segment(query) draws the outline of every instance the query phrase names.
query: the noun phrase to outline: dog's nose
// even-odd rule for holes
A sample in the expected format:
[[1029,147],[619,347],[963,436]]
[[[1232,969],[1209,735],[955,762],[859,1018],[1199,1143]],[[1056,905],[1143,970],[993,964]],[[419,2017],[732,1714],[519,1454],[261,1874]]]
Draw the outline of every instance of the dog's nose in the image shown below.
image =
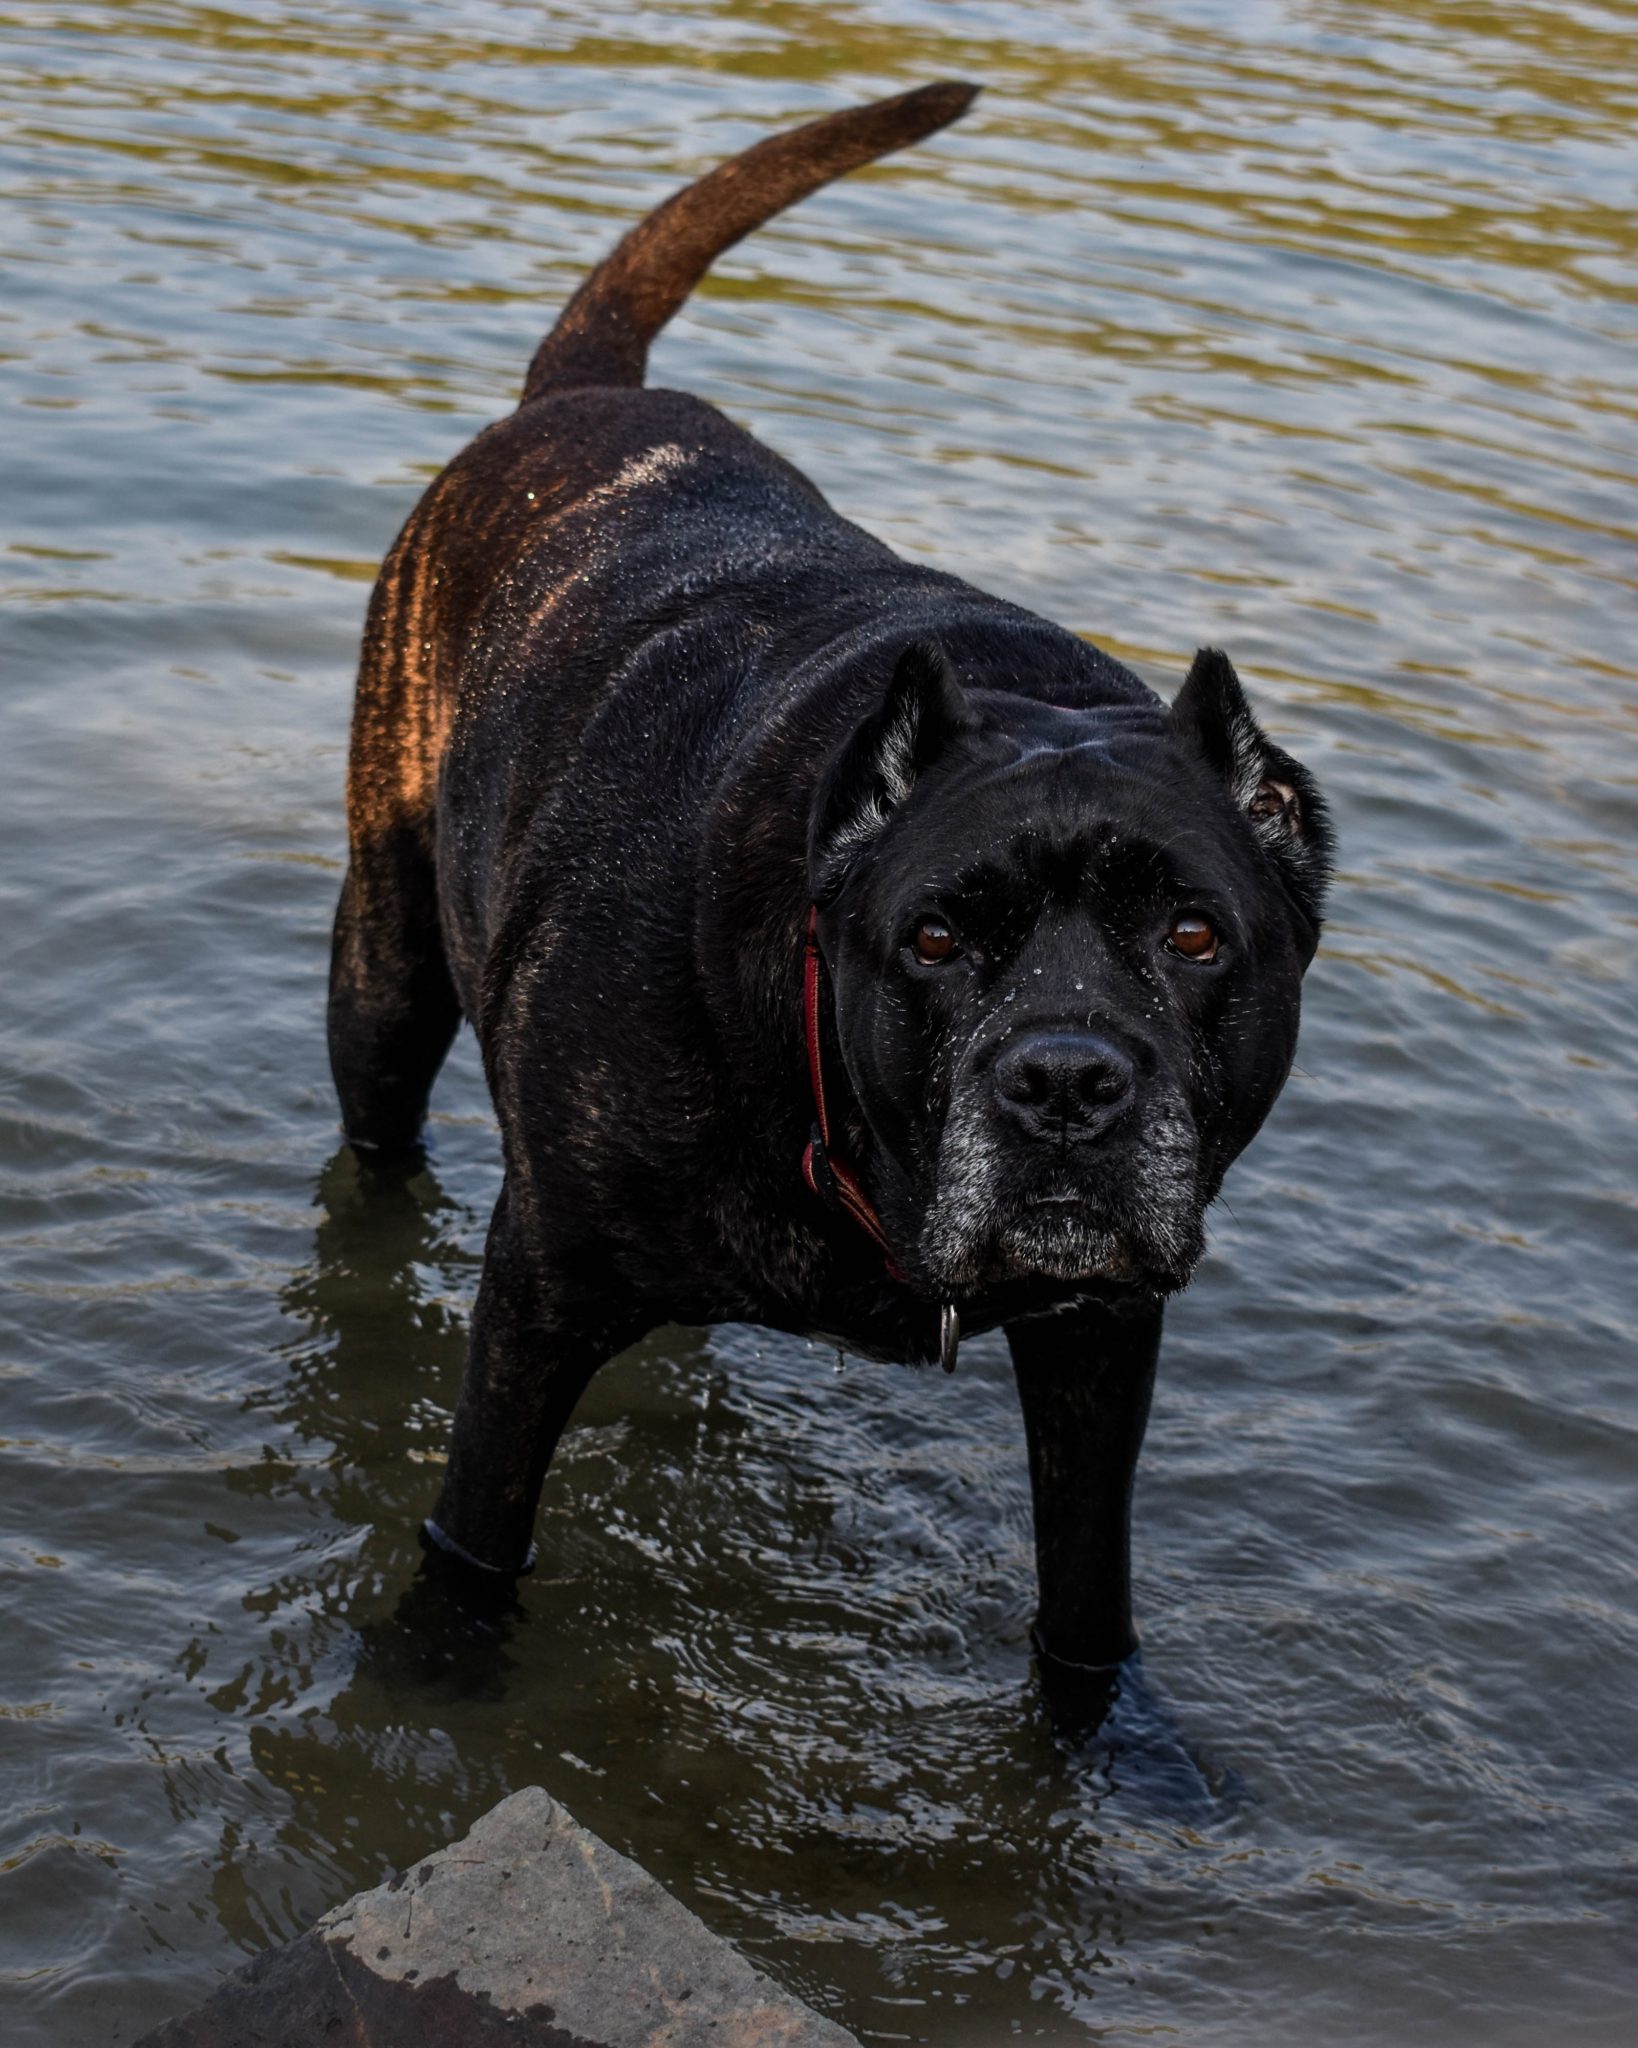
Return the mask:
[[1098,1132],[1119,1117],[1134,1090],[1133,1061],[1116,1046],[1093,1034],[1042,1030],[1011,1043],[994,1063],[994,1088],[1003,1107],[1032,1130]]

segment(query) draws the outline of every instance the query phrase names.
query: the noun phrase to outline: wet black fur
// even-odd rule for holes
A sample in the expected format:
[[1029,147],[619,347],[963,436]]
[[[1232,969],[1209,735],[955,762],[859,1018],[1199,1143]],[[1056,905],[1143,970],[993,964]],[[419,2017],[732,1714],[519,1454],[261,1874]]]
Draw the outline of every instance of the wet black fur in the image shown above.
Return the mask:
[[[655,1324],[732,1319],[827,1335],[876,1358],[930,1358],[947,1277],[926,1270],[916,1238],[953,1074],[982,1090],[1010,977],[1036,1027],[1097,1029],[1190,1091],[1200,1129],[1201,1207],[1268,1111],[1293,1055],[1301,975],[1316,941],[1329,838],[1312,781],[1259,733],[1226,660],[1203,654],[1170,714],[1130,670],[1053,624],[894,553],[836,514],[801,475],[703,401],[674,392],[592,386],[545,390],[467,448],[433,489],[385,571],[436,586],[437,680],[450,714],[431,810],[357,830],[338,929],[331,1038],[348,1133],[379,1149],[411,1145],[458,1010],[477,1030],[506,1157],[436,1535],[480,1565],[519,1568],[551,1449],[596,1365]],[[1001,1264],[957,1295],[966,1328],[1007,1323],[1029,1430],[1042,1584],[1038,1640],[1057,1658],[1107,1665],[1130,1649],[1126,1514],[1166,1294],[1187,1268],[1064,1279]],[[802,935],[815,900],[827,969],[825,1041],[843,1150],[876,1199],[905,1278],[893,1279],[865,1233],[809,1192],[799,1165],[813,1119],[801,1018]],[[1130,1142],[1061,1149],[1092,1203],[1118,1214]],[[933,905],[961,920],[961,958],[934,973],[906,955],[907,931]],[[1205,968],[1165,954],[1170,919],[1206,906],[1225,935],[1225,958]],[[1049,1148],[1009,1141],[1008,1186],[1027,1204]]]

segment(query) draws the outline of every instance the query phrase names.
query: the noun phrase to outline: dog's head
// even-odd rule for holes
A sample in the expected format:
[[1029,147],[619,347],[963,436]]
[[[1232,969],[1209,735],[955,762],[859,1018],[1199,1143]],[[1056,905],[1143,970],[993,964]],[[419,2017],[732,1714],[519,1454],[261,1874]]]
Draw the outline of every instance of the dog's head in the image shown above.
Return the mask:
[[1203,1212],[1280,1091],[1295,1049],[1301,977],[1315,949],[1332,844],[1322,801],[1308,772],[1263,735],[1226,657],[1203,650],[1169,713],[1155,702],[1073,710],[978,688],[964,691],[937,649],[918,644],[901,656],[879,709],[850,737],[820,782],[810,842],[811,876],[846,1074],[873,1142],[873,1191],[912,1279],[935,1296],[961,1298],[1005,1283],[1128,1283],[1167,1292],[1185,1284],[1203,1248]]

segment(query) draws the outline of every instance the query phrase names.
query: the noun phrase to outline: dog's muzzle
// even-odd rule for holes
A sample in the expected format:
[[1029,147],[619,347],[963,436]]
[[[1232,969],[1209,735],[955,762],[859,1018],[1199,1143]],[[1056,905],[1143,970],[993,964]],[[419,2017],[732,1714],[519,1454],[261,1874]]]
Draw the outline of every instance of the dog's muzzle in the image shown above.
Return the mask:
[[1204,1245],[1196,1134],[1187,1106],[1177,1091],[1141,1074],[1139,1059],[1108,1036],[1077,1029],[1035,1028],[1014,1035],[990,1057],[975,1057],[959,1075],[938,1152],[934,1189],[919,1247],[922,1267],[932,1284],[954,1296],[1003,1281],[1031,1278],[1147,1284],[1169,1291],[1184,1284]]

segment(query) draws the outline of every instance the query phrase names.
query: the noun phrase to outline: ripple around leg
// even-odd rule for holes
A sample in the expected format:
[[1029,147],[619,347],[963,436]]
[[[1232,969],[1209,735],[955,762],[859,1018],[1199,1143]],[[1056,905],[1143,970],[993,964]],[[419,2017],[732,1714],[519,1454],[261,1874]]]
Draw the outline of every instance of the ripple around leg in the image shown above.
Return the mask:
[[1194,1750],[1172,1711],[1149,1683],[1140,1651],[1109,1670],[1075,1667],[1037,1652],[1034,1667],[1046,1712],[1055,1736],[1079,1766],[1095,1769],[1106,1780],[1105,1798],[1117,1798],[1122,1816],[1175,1821],[1198,1827],[1219,1822],[1251,1802],[1244,1777]]

